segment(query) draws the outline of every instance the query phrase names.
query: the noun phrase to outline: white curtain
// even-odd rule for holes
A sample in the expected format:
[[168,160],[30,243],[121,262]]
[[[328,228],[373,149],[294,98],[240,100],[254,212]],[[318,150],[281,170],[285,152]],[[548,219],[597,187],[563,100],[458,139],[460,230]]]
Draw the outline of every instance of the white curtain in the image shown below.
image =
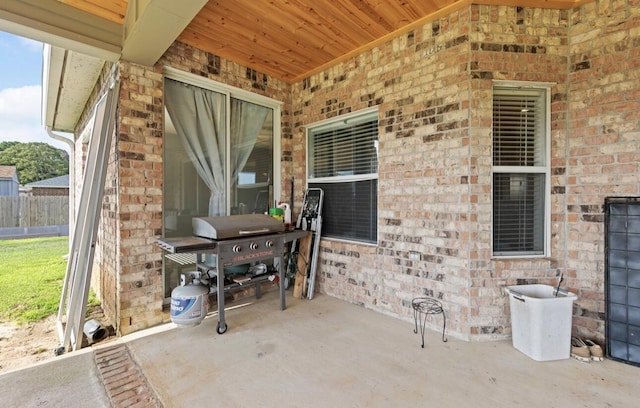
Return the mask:
[[232,183],[236,183],[238,175],[244,168],[249,157],[253,149],[270,109],[259,105],[232,98],[231,101],[231,155]]
[[225,196],[224,158],[225,154],[225,95],[168,79],[165,80],[165,106],[188,155],[199,175],[211,191],[208,213],[209,217],[226,215]]

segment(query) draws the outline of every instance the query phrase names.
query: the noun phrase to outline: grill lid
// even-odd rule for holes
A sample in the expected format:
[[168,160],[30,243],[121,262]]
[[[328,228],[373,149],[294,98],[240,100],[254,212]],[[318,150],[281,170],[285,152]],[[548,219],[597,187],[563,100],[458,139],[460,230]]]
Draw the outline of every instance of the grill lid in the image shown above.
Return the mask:
[[238,238],[248,236],[282,232],[284,231],[284,223],[270,216],[263,214],[244,214],[238,215],[212,217],[194,217],[192,220],[193,234],[201,237],[220,240]]

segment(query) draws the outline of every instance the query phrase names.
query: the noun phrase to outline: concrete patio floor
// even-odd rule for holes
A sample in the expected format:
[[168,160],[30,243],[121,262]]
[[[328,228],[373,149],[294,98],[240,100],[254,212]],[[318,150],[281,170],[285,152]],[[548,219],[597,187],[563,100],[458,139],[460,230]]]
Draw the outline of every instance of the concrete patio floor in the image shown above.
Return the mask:
[[444,344],[438,331],[428,331],[425,337],[425,349],[420,348],[420,336],[413,333],[413,324],[393,318],[320,294],[310,301],[287,298],[287,309],[280,312],[277,292],[270,292],[258,300],[238,301],[230,305],[225,315],[229,330],[223,335],[216,334],[217,319],[214,313],[195,328],[177,328],[170,323],[28,368],[0,375],[0,406],[7,407],[271,407],[596,407],[637,407],[640,400],[640,368],[613,361],[584,363],[571,359],[549,362],[536,362],[513,348],[510,341],[471,343],[451,338]]

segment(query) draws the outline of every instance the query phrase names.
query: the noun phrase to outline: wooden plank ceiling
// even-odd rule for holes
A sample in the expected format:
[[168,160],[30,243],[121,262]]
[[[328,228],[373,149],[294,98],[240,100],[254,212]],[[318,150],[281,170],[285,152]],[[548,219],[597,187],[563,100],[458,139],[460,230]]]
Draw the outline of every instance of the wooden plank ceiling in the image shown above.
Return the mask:
[[[285,81],[293,83],[413,28],[431,19],[472,3],[481,4],[498,4],[531,7],[543,7],[563,9],[571,8],[592,0],[345,0],[209,0],[178,38],[178,40]],[[63,3],[117,23],[123,24],[129,0],[58,0]]]

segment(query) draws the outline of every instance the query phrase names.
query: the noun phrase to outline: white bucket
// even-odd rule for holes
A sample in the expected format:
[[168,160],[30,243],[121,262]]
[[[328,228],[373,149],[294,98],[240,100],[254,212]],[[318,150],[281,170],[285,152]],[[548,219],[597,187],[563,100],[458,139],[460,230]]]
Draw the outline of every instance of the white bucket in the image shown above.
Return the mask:
[[570,357],[573,302],[578,298],[575,294],[561,290],[556,294],[556,288],[548,285],[535,284],[511,286],[506,288],[510,299],[512,336],[513,347],[536,361],[545,361],[566,359]]

